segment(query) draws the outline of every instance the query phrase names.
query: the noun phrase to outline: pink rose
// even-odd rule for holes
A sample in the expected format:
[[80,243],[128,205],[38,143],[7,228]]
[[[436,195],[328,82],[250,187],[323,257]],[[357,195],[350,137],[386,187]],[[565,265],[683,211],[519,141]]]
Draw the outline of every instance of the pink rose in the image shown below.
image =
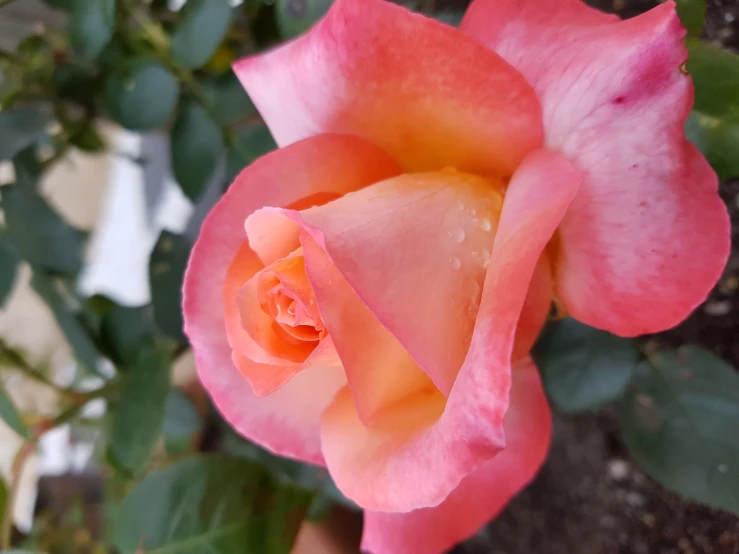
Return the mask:
[[366,510],[363,549],[376,554],[434,554],[473,534],[532,479],[546,456],[551,428],[549,409],[537,372],[527,354],[547,316],[552,300],[581,322],[625,336],[659,331],[675,325],[703,300],[721,272],[729,252],[729,224],[712,169],[684,136],[683,125],[694,98],[680,26],[672,0],[628,22],[600,13],[575,0],[475,0],[458,30],[380,0],[338,0],[324,20],[306,35],[271,52],[239,61],[235,70],[281,147],[244,170],[207,218],[191,257],[184,286],[186,330],[196,355],[200,376],[221,412],[238,432],[276,453],[327,467],[340,490]]

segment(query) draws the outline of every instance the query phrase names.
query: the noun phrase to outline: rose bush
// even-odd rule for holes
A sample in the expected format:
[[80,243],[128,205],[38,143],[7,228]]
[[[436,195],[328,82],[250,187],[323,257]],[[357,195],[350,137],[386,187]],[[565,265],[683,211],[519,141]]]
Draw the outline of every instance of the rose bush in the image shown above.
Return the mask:
[[687,55],[673,1],[626,22],[594,10],[576,0],[475,0],[458,30],[380,0],[338,0],[324,19],[307,34],[271,52],[239,61],[234,69],[281,147],[244,170],[206,219],[191,256],[184,284],[184,321],[203,383],[221,412],[238,432],[276,453],[326,467],[343,493],[366,510],[363,548],[372,553],[437,553],[466,537],[494,515],[535,475],[546,455],[552,425],[545,396],[528,352],[554,303],[583,323],[629,337],[673,327],[702,301],[721,273],[729,251],[729,222],[710,166],[684,136],[683,126],[693,101],[692,83],[684,68]]

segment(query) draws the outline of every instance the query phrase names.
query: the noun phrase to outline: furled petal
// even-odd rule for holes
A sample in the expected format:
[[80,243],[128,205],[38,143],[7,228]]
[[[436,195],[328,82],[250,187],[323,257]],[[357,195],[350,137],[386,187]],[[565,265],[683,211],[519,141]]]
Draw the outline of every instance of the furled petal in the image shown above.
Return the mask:
[[[455,172],[432,172],[401,175],[324,205],[301,212],[298,221],[310,229],[317,229],[331,260],[377,320],[393,334],[444,394],[448,394],[468,349],[502,203],[500,184],[474,176]],[[258,253],[262,250],[254,235],[267,235],[258,228],[279,229],[274,219],[281,213],[263,210],[248,219],[247,228],[251,243]],[[328,332],[357,336],[350,328],[353,322],[349,318],[341,328]],[[360,414],[364,419],[361,395],[366,394],[362,387],[353,387]],[[325,321],[327,307],[319,302]],[[352,368],[347,366],[351,386],[353,378]],[[295,243],[286,242],[286,248],[295,248]]]
[[[273,319],[263,311],[259,303],[257,291],[257,283],[259,276],[264,269],[259,259],[247,244],[243,244],[234,258],[227,271],[223,288],[223,302],[226,330],[231,348],[256,363],[299,367],[316,345],[310,344],[297,344],[285,341],[278,337],[272,327]],[[249,373],[244,371],[245,376],[249,377]]]
[[249,384],[232,362],[232,351],[226,336],[222,295],[227,269],[244,241],[244,221],[249,214],[264,206],[305,206],[305,199],[318,199],[342,194],[384,179],[399,172],[398,166],[376,147],[356,138],[326,135],[305,140],[262,157],[242,172],[203,223],[200,236],[193,249],[185,277],[183,308],[186,332],[196,356],[200,378],[220,411],[238,432],[280,454],[318,463],[322,462],[319,439],[319,419],[324,408],[345,380],[341,368],[323,368],[302,372],[280,390],[266,397],[257,398]]
[[551,256],[547,248],[544,252],[535,269],[518,323],[512,358],[514,362],[528,356],[546,322],[551,309],[553,290]]
[[457,488],[438,506],[401,513],[365,512],[362,550],[370,554],[438,554],[472,535],[489,520],[493,519],[518,492],[530,482],[544,461],[548,450],[551,433],[551,418],[547,402],[538,373],[530,359],[525,359],[513,366],[509,409],[505,416],[504,427],[507,439],[506,447],[491,460],[463,479]]
[[[529,155],[514,176],[508,188],[483,288],[481,301],[469,349],[444,406],[444,396],[433,388],[420,386],[409,390],[409,395],[379,409],[368,424],[362,423],[349,389],[340,392],[325,414],[322,429],[322,448],[329,470],[342,492],[366,509],[381,511],[405,511],[439,504],[465,476],[491,458],[504,444],[503,419],[507,409],[510,378],[510,359],[517,322],[537,261],[577,190],[581,177],[560,156],[541,150]],[[336,285],[347,276],[327,271],[340,267],[320,259],[320,253],[331,252],[326,239],[319,229],[304,227],[302,238],[308,275],[313,285],[322,315],[351,381],[351,376],[364,355],[370,359],[376,356],[374,343],[358,340],[352,334],[352,311],[346,310],[347,296]],[[361,267],[370,267],[361,248],[356,253],[356,263]],[[423,256],[409,254],[408,271],[423,261]],[[386,234],[386,245],[403,238]],[[428,338],[428,344],[443,338],[439,333]],[[451,334],[452,323],[439,319],[436,323],[448,325]],[[364,242],[362,248],[371,253],[371,247]],[[437,294],[452,294],[444,287]],[[431,249],[426,255],[438,255]]]
[[692,84],[683,67],[688,55],[682,40],[684,33],[676,14],[674,2],[669,1],[640,16],[623,22],[588,8],[576,0],[475,0],[461,26],[521,71],[538,92],[542,103],[547,147],[563,153],[586,178],[561,227],[560,254],[554,262],[557,294],[571,315],[584,322],[623,335],[656,332],[675,325],[703,300],[723,269],[729,250],[729,225],[726,209],[717,194],[717,178],[703,157],[685,138],[683,127],[693,101]]
[[326,17],[304,36],[273,51],[241,60],[233,67],[278,142],[283,145],[305,137],[328,132],[345,133],[360,136],[380,146],[410,171],[439,170],[446,166],[476,174],[509,176],[526,153],[541,145],[540,106],[535,94],[523,78],[499,57],[457,30],[383,0],[337,0]]

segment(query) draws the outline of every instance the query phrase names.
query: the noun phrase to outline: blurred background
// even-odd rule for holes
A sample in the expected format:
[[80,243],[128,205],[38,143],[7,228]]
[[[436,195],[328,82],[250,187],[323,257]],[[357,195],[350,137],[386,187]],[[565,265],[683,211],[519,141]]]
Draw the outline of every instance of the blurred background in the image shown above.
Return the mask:
[[[236,435],[217,415],[197,382],[180,315],[180,287],[187,256],[203,217],[241,169],[276,145],[229,66],[236,58],[268,48],[302,33],[328,10],[331,0],[186,0],[0,0],[0,473],[0,552],[95,553],[357,553],[362,513],[337,490],[324,470],[277,458]],[[565,320],[551,322],[535,354],[556,412],[553,452],[537,480],[494,522],[454,553],[639,554],[739,553],[739,340],[739,257],[733,253],[727,271],[707,302],[679,328],[657,336],[626,340]],[[735,0],[678,0],[692,55],[688,67],[696,83],[696,105],[685,130],[722,177],[721,190],[736,228],[739,216],[739,3]],[[467,0],[420,0],[403,4],[454,26],[460,23]],[[630,18],[656,5],[650,0],[591,1],[600,8]],[[703,376],[695,382],[682,378],[693,370]],[[648,425],[657,416],[665,426]]]

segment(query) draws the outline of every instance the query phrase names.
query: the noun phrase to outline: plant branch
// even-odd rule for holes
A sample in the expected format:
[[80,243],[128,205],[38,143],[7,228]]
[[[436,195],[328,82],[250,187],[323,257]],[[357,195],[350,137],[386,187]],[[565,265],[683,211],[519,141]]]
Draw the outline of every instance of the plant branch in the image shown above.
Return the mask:
[[[185,84],[193,96],[202,106],[212,118],[213,107],[209,101],[201,85],[191,72],[180,67],[173,61],[170,54],[168,38],[159,25],[138,9],[127,6],[128,12],[145,33],[159,60],[167,66],[181,82]],[[220,130],[225,144],[232,148],[245,160],[250,159],[249,153],[244,150],[239,143],[235,133],[227,127],[223,126]]]
[[86,392],[71,390],[60,386],[47,377],[43,372],[29,364],[27,360],[15,349],[8,345],[2,337],[0,337],[0,356],[6,359],[9,363],[9,367],[19,370],[27,377],[36,381],[50,388],[63,397],[74,402],[83,404],[92,399],[108,395],[113,388],[112,384],[107,385],[92,391]]
[[28,458],[35,448],[35,443],[31,442],[25,442],[20,448],[14,457],[11,469],[10,484],[7,498],[0,528],[0,546],[3,550],[7,550],[11,546],[13,514],[21,479],[23,469]]

